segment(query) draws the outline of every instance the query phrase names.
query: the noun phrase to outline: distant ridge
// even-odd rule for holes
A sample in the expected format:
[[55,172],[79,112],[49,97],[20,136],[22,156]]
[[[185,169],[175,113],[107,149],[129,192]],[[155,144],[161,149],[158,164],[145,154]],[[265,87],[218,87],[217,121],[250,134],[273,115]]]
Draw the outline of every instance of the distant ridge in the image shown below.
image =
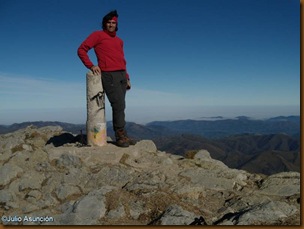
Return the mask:
[[254,173],[259,173],[268,175],[280,172],[293,171],[300,172],[300,139],[284,134],[267,134],[263,135],[257,134],[241,134],[219,139],[209,139],[195,135],[182,134],[182,135],[170,137],[161,137],[153,140],[159,149],[174,154],[181,155],[185,155],[189,152],[195,152],[200,149],[207,149],[212,157],[223,162],[231,168],[242,169]]
[[86,129],[86,125],[84,124],[75,124],[63,122],[55,121],[35,121],[33,122],[29,122],[15,123],[11,125],[0,125],[0,134],[3,134],[13,132],[31,125],[38,127],[38,128],[48,126],[61,126],[64,130],[75,134],[79,134],[80,132],[80,130],[84,130]]
[[[269,134],[284,133],[291,136],[300,136],[300,116],[280,116],[262,120],[252,119],[246,116],[239,116],[234,119],[224,119],[222,116],[212,117],[216,119],[220,118],[220,120],[195,120],[187,119],[189,120],[166,121],[157,121],[151,122],[145,125],[142,125],[131,122],[127,122],[127,127],[128,131],[137,137],[153,138],[159,136],[170,136],[178,134],[191,134],[213,139],[226,137],[228,136],[240,134]],[[86,124],[76,124],[54,121],[37,121],[31,122],[15,123],[11,125],[0,125],[0,134],[9,133],[28,126],[33,125],[37,127],[52,126],[61,126],[64,130],[75,134],[79,134],[81,130],[84,134],[86,131]],[[112,130],[112,124],[109,120],[107,124],[109,134],[113,136],[114,134]]]
[[[177,155],[184,155],[188,152],[200,149],[207,149],[210,153],[212,157],[223,162],[232,168],[244,169],[250,172],[268,174],[272,174],[284,171],[300,171],[300,116],[279,116],[264,120],[254,120],[244,116],[240,116],[235,119],[228,119],[208,121],[196,120],[185,120],[161,122],[153,122],[146,125],[141,125],[131,122],[127,122],[126,128],[129,135],[138,140],[152,139],[159,149]],[[0,134],[12,132],[26,127],[32,125],[37,127],[52,126],[61,126],[64,131],[77,135],[86,133],[86,124],[74,124],[62,122],[48,122],[38,121],[36,122],[27,122],[5,126],[0,126]],[[111,122],[107,122],[107,135],[114,139],[114,135]]]
[[197,135],[208,138],[220,138],[233,135],[246,133],[253,134],[269,134],[284,133],[290,135],[299,135],[300,131],[300,116],[287,116],[285,117],[281,116],[263,120],[261,119],[252,119],[246,116],[239,116],[234,119],[224,119],[211,121],[209,120],[188,120],[166,121],[157,121],[146,124],[147,127],[151,128],[156,126],[166,128],[169,130],[178,132],[179,133],[184,133]]

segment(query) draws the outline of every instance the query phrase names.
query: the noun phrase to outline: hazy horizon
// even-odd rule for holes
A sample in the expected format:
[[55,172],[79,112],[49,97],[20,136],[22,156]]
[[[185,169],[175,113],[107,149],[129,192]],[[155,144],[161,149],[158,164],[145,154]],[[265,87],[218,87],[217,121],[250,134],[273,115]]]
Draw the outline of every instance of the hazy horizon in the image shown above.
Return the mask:
[[[154,121],[169,121],[190,119],[197,120],[209,119],[213,117],[221,116],[224,118],[234,118],[240,116],[246,116],[253,119],[265,119],[280,116],[300,116],[300,106],[219,106],[183,107],[171,106],[158,108],[154,107],[145,106],[141,107],[128,107],[126,110],[126,122],[134,122],[138,124],[145,124]],[[46,108],[42,109],[20,109],[0,110],[0,125],[10,125],[16,123],[40,121],[54,121],[65,122],[75,124],[86,124],[86,108]],[[109,105],[106,103],[106,121],[112,121],[111,111]]]

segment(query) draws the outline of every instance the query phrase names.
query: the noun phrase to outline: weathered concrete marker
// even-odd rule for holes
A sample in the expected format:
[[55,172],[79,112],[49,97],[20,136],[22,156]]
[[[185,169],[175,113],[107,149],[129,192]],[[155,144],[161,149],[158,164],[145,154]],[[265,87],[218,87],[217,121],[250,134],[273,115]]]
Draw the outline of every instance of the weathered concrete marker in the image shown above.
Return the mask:
[[87,94],[87,120],[86,124],[87,134],[87,144],[93,146],[103,146],[107,144],[106,122],[105,115],[105,96],[101,81],[101,75],[94,75],[92,71],[90,71],[86,74]]

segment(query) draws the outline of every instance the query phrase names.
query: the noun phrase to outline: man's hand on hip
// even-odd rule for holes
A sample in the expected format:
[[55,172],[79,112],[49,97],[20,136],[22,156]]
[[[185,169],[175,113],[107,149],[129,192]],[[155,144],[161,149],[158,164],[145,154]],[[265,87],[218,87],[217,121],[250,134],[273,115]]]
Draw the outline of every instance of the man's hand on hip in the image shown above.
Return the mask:
[[101,70],[100,70],[99,66],[93,66],[92,65],[91,70],[93,73],[93,74],[100,75],[101,74]]
[[130,80],[127,80],[127,88],[126,86],[127,90],[129,90],[131,89],[131,84]]

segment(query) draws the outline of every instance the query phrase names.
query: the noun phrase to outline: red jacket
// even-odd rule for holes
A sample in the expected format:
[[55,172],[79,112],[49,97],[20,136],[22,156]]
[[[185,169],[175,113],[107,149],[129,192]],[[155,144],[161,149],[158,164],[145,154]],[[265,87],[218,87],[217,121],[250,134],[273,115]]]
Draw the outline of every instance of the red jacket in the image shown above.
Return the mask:
[[[91,48],[94,48],[95,53],[97,57],[98,65],[102,71],[111,71],[126,70],[126,62],[124,56],[123,45],[123,41],[119,37],[115,36],[113,37],[101,30],[102,31],[96,31],[89,35],[83,42],[78,49],[78,55],[81,60],[86,67],[90,69],[94,65],[91,61],[87,53]],[[128,79],[130,75],[126,74]]]

